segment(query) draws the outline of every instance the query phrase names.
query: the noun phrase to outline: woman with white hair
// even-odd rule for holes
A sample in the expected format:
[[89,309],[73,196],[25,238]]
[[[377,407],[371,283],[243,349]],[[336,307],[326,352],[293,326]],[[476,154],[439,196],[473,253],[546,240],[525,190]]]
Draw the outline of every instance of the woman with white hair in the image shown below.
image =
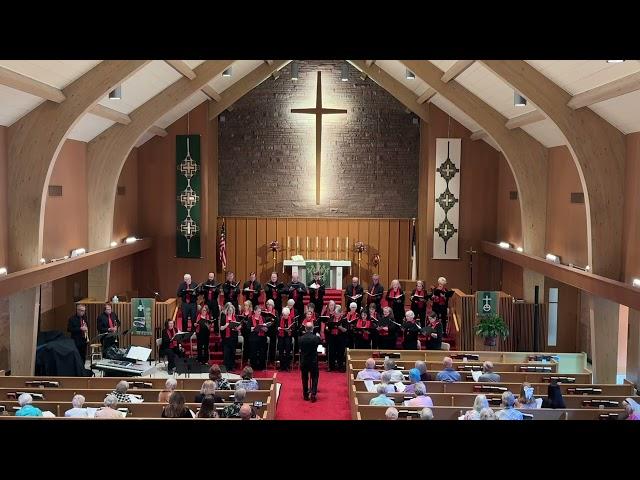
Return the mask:
[[403,333],[404,334],[403,341],[403,349],[408,350],[418,350],[418,337],[421,331],[420,325],[416,323],[415,319],[415,315],[413,311],[409,310],[405,312],[405,320],[402,327]]
[[345,317],[347,321],[348,328],[347,339],[347,343],[346,348],[354,348],[354,334],[353,329],[357,322],[359,317],[358,310],[357,312],[358,306],[356,302],[350,302],[349,305],[349,309]]
[[291,358],[291,354],[293,347],[293,334],[292,327],[294,327],[293,322],[294,310],[288,307],[284,307],[281,313],[277,329],[277,346],[280,364],[278,369],[281,371],[288,371],[290,366]]
[[489,404],[486,396],[481,394],[482,395],[477,395],[474,401],[473,409],[466,412],[464,416],[463,420],[480,420],[480,412],[485,408],[489,408]]
[[433,407],[433,403],[432,398],[426,395],[426,385],[422,382],[417,382],[414,387],[415,397],[409,400],[405,401],[405,406],[412,406]]
[[64,415],[66,417],[88,417],[88,412],[86,408],[82,408],[85,401],[85,397],[77,393],[72,400],[72,408],[66,411]]
[[171,377],[166,380],[165,385],[165,389],[158,393],[158,403],[168,403],[170,396],[177,387],[177,379]]
[[391,283],[390,287],[387,292],[386,296],[387,304],[392,307],[394,317],[397,322],[401,322],[404,317],[405,308],[404,307],[405,295],[400,285],[400,281],[394,278]]
[[386,396],[387,388],[385,384],[381,383],[376,386],[376,391],[378,394],[378,396],[374,397],[370,400],[369,405],[386,406],[392,406],[396,403],[390,398]]
[[417,280],[416,284],[416,288],[411,292],[411,309],[414,313],[416,318],[420,321],[424,321],[426,317],[427,303],[431,296],[431,294],[426,291],[423,280]]
[[235,316],[236,309],[231,302],[227,302],[224,307],[220,319],[220,324],[219,328],[222,339],[223,355],[223,362],[227,372],[231,372],[235,366],[235,353],[238,341],[239,331],[241,327]]
[[433,412],[430,408],[426,407],[421,410],[420,415],[420,419],[423,420],[433,420],[434,416],[433,417]]
[[623,405],[625,408],[627,415],[626,420],[640,420],[640,404],[633,399],[629,397],[623,401]]
[[484,408],[480,411],[479,420],[498,420],[498,419],[495,413],[490,407],[485,407],[487,408]]
[[21,408],[16,412],[15,416],[27,416],[31,417],[36,416],[40,417],[44,415],[39,408],[32,406],[33,398],[29,393],[22,393],[18,398],[18,402]]
[[104,407],[97,410],[95,414],[95,418],[123,418],[123,415],[116,409],[118,402],[118,400],[116,396],[112,394],[108,394],[104,401]]
[[117,383],[115,390],[111,394],[115,396],[120,403],[131,403],[131,399],[127,393],[129,386],[127,381],[123,380]]
[[448,310],[448,300],[452,297],[454,292],[446,287],[447,283],[447,279],[444,277],[438,277],[437,286],[432,288],[432,293],[433,311],[442,323],[443,331],[446,335],[447,330]]
[[348,326],[346,319],[342,316],[342,306],[334,306],[334,310],[329,314],[329,318],[326,329],[329,363],[329,370],[342,372],[346,371],[345,364],[345,351]]
[[399,414],[398,410],[394,407],[389,407],[385,412],[385,419],[388,420],[398,420],[399,416]]

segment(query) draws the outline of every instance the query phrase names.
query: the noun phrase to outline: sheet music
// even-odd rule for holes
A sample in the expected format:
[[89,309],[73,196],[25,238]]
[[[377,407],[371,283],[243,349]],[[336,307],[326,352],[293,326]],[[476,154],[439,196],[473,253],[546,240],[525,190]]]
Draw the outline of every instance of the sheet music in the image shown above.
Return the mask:
[[393,385],[395,385],[397,392],[404,392],[406,388],[405,384],[402,382],[397,382]]
[[367,389],[368,392],[374,392],[376,391],[375,386],[373,380],[364,380],[364,384]]
[[318,345],[317,350],[317,352],[323,355],[325,354],[325,347],[321,345]]
[[479,378],[482,374],[482,371],[480,370],[472,370],[471,373],[472,376],[474,381],[477,382],[478,382]]

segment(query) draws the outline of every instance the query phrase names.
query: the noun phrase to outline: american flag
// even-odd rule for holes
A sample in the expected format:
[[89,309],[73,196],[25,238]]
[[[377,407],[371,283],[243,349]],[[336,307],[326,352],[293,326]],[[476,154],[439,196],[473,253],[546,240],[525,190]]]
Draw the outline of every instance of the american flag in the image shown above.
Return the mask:
[[219,245],[219,257],[220,261],[223,271],[226,271],[227,264],[226,245],[226,233],[225,222],[223,218],[223,222],[221,227]]

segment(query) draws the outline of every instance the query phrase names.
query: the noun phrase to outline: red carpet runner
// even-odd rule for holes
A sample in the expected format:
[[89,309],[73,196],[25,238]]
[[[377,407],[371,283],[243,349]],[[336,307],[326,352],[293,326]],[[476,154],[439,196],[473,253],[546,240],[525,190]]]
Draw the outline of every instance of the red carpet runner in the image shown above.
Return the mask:
[[277,372],[276,380],[281,383],[280,392],[276,413],[276,420],[350,420],[350,410],[347,391],[347,378],[345,373],[333,372],[327,372],[321,364],[318,388],[317,402],[313,403],[303,400],[301,377],[300,371],[296,370],[289,372]]

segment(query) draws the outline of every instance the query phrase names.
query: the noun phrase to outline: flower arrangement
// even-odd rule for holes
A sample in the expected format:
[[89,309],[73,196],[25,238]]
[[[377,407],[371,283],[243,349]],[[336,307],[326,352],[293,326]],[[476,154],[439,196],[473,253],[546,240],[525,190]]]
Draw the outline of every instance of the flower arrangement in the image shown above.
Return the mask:
[[270,243],[270,248],[272,252],[277,252],[281,250],[281,247],[278,241],[276,240],[275,240]]
[[354,251],[360,254],[361,254],[366,251],[367,251],[367,246],[361,241],[357,241],[354,245]]

